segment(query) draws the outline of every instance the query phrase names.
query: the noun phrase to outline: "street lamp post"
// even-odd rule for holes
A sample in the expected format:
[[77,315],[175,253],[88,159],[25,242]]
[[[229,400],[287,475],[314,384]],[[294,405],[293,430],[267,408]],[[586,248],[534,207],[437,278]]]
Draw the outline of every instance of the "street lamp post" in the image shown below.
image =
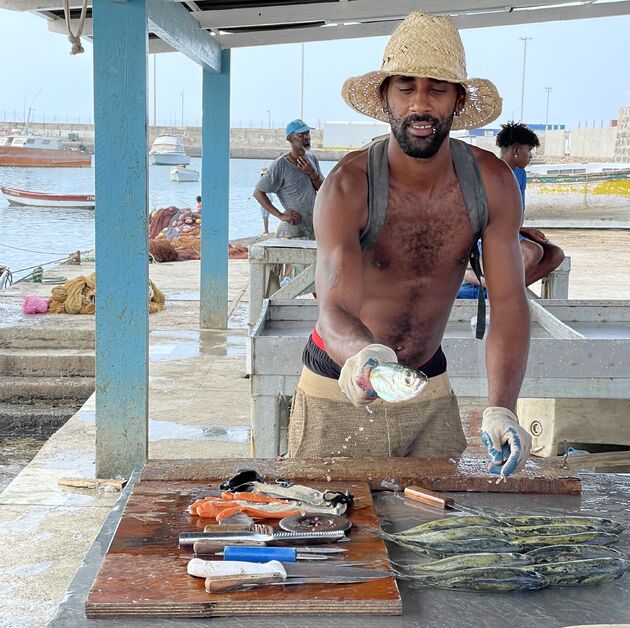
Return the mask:
[[304,119],[304,42],[301,45],[301,81],[300,102],[300,119]]
[[550,93],[553,87],[549,86],[545,86],[545,90],[547,94],[546,103],[546,108],[545,129],[545,133],[547,132],[549,115],[549,105]]
[[270,110],[267,110],[268,118],[268,128],[271,129],[271,114]]
[[525,83],[526,61],[527,41],[533,39],[532,37],[522,37],[518,38],[523,42],[523,53],[522,76],[521,104],[520,117],[520,122],[523,122],[524,112]]

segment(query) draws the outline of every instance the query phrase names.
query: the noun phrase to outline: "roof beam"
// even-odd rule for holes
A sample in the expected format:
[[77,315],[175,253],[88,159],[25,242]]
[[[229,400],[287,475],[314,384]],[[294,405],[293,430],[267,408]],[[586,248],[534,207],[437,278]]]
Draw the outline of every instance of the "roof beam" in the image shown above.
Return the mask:
[[547,0],[543,3],[533,0],[514,0],[501,4],[501,0],[429,0],[421,2],[417,0],[354,0],[350,2],[328,2],[286,6],[266,6],[194,12],[193,16],[203,28],[216,28],[249,27],[290,24],[323,21],[332,22],[360,20],[360,21],[402,18],[414,10],[422,10],[429,13],[440,14],[453,14],[492,11],[502,11],[522,7],[535,7],[541,4],[566,4],[567,0]]
[[[399,23],[401,19],[392,19],[361,24],[335,25],[272,30],[236,33],[222,33],[216,38],[223,48],[251,47],[255,46],[346,39],[376,36],[389,36]],[[490,13],[484,12],[467,15],[455,15],[454,20],[459,29],[463,29],[582,19],[626,15],[630,14],[630,0],[620,0],[613,2],[553,7],[549,8],[512,10],[508,9]]]
[[147,0],[149,30],[159,36],[159,38],[189,58],[209,71],[219,73],[221,69],[221,47],[214,37],[207,32],[199,28],[199,24],[183,6],[170,0]]
[[[157,53],[177,52],[173,47],[158,37],[150,37],[149,44],[148,50],[150,54]],[[50,32],[67,35],[66,25],[64,20],[49,15],[45,15],[48,22],[48,29]],[[82,34],[82,38],[92,40],[93,30],[92,18],[87,18],[85,22]],[[76,33],[79,22],[78,18],[71,20],[71,30]]]

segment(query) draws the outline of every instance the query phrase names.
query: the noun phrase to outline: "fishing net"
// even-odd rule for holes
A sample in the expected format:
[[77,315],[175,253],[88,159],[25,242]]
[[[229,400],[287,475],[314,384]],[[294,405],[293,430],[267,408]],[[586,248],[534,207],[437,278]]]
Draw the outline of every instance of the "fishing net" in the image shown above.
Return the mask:
[[[48,311],[52,313],[81,314],[94,314],[96,310],[96,273],[92,273],[86,277],[82,276],[66,281],[63,285],[52,288]],[[165,296],[150,279],[149,281],[149,314],[165,309]]]

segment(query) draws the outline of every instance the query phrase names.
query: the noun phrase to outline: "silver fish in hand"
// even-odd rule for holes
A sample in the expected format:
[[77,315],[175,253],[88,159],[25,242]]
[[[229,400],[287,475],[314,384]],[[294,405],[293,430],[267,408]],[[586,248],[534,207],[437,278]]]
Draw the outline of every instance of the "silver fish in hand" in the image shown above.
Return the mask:
[[381,363],[372,369],[369,376],[371,385],[374,390],[381,399],[393,403],[408,400],[416,397],[424,390],[428,383],[428,378],[422,371],[393,362],[389,363]]

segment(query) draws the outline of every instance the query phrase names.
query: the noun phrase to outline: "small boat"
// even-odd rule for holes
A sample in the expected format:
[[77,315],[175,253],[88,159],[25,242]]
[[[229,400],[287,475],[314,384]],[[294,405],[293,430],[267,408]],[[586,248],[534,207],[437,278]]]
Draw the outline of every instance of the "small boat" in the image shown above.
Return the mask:
[[25,135],[0,137],[0,166],[25,167],[90,167],[92,163],[92,155],[83,148],[65,148],[58,138],[41,137],[27,134]]
[[181,166],[177,166],[170,170],[170,177],[172,181],[179,182],[195,182],[199,181],[199,172],[193,169],[190,169],[183,165]]
[[168,135],[163,135],[156,138],[149,153],[152,156],[152,165],[169,165],[173,166],[182,165],[188,165],[190,162],[190,157],[186,154],[181,140],[179,137]]
[[56,207],[57,208],[73,208],[94,209],[95,205],[95,195],[66,194],[53,194],[28,191],[15,188],[0,187],[0,190],[12,206]]

